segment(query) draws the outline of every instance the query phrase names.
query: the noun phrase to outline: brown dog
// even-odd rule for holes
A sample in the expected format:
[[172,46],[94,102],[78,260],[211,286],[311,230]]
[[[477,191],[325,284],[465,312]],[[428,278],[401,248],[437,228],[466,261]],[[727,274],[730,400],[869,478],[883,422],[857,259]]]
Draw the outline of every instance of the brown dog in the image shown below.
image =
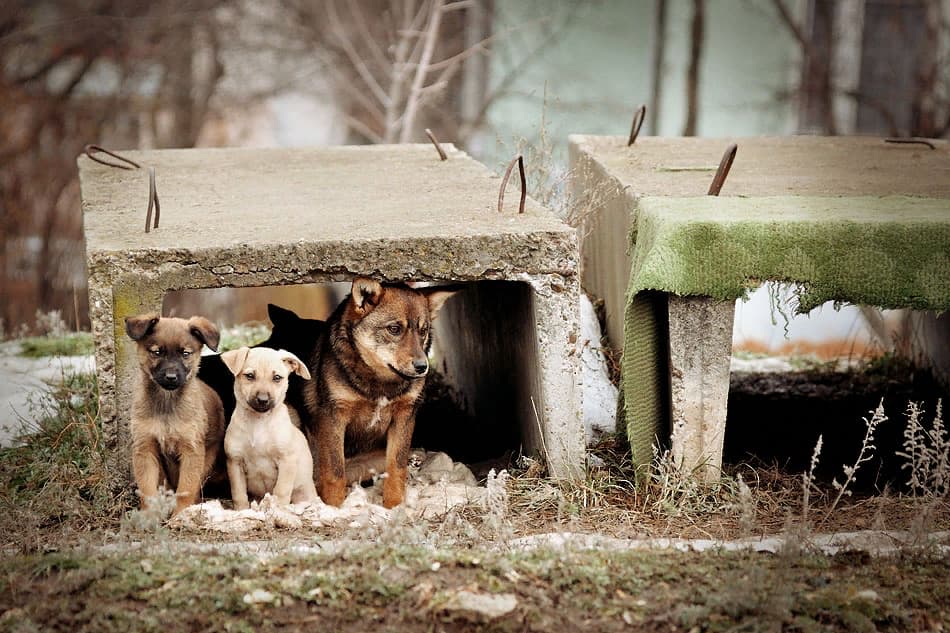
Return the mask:
[[213,390],[196,377],[203,344],[215,351],[219,341],[219,331],[204,317],[180,318],[163,318],[150,314],[125,318],[127,336],[136,342],[140,374],[135,385],[131,420],[132,462],[134,476],[142,498],[142,508],[147,507],[151,498],[157,496],[159,485],[166,485],[176,491],[176,513],[195,502],[209,477],[223,478],[225,470],[222,448],[225,426],[222,402]]
[[399,505],[404,499],[410,444],[416,414],[429,366],[427,357],[431,344],[431,323],[446,299],[456,291],[437,287],[415,290],[403,285],[383,285],[372,279],[358,278],[353,281],[350,294],[329,318],[311,360],[311,379],[303,389],[311,423],[305,430],[316,459],[315,469],[318,473],[318,492],[326,503],[339,506],[345,498],[347,483],[344,442],[350,454],[363,453],[374,448],[384,437],[386,478],[383,487],[383,505],[388,508]]

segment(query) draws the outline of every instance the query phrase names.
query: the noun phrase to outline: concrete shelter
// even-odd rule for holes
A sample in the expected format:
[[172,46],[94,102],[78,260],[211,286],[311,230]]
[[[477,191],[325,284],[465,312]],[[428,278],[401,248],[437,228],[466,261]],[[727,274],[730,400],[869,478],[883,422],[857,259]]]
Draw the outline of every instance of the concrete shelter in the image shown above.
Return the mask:
[[[735,300],[767,280],[801,284],[798,308],[804,312],[827,300],[941,312],[950,307],[950,142],[936,140],[923,143],[894,143],[871,137],[799,137],[726,139],[641,137],[630,147],[622,137],[571,136],[569,145],[576,193],[600,191],[604,201],[589,215],[582,230],[582,284],[587,291],[604,299],[609,340],[615,348],[623,347],[624,386],[627,424],[635,461],[647,465],[656,436],[672,433],[672,454],[686,469],[709,481],[719,476],[724,435]],[[706,196],[725,149],[735,141],[738,153],[718,199]]]
[[128,420],[135,360],[133,343],[124,333],[124,316],[161,311],[164,294],[172,290],[340,282],[362,275],[393,282],[464,282],[468,287],[447,303],[437,322],[438,366],[461,394],[480,424],[477,403],[499,397],[494,385],[479,378],[496,374],[506,383],[511,401],[505,403],[527,453],[545,452],[551,471],[559,477],[575,476],[582,471],[584,452],[579,366],[578,250],[576,232],[529,198],[524,215],[517,212],[518,186],[511,183],[503,214],[496,209],[501,178],[447,143],[448,160],[441,162],[431,145],[365,146],[304,149],[193,149],[120,152],[144,167],[154,167],[161,206],[160,227],[144,232],[149,185],[146,169],[123,170],[101,165],[82,155],[78,160],[90,287],[90,314],[94,333],[103,431],[121,472],[128,473]]

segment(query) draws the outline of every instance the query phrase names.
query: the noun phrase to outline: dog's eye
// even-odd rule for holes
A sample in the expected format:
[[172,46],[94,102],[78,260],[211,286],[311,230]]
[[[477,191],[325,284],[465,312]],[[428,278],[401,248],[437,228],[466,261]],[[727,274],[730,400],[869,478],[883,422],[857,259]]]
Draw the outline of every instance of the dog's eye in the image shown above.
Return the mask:
[[282,381],[284,377],[278,374],[275,374],[273,377],[273,382],[278,383]]
[[158,357],[162,355],[162,350],[159,348],[155,349],[151,349],[150,352],[152,355]]
[[395,323],[387,326],[388,332],[393,335],[399,335],[402,331],[402,324]]
[[254,380],[255,376],[254,372],[245,372],[244,377],[248,380]]
[[187,350],[182,350],[181,353],[182,356],[186,358],[190,356],[192,353],[191,351]]

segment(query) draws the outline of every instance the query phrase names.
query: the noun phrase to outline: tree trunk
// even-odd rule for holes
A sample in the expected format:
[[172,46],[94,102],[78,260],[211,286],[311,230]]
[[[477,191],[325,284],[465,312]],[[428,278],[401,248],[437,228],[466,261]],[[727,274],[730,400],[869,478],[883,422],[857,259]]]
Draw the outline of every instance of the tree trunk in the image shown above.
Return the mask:
[[662,106],[661,96],[666,39],[667,7],[667,0],[656,0],[656,18],[654,28],[653,65],[651,96],[649,111],[650,132],[654,135],[659,135],[660,110]]
[[691,26],[691,37],[690,60],[687,77],[687,112],[686,121],[683,132],[683,136],[696,136],[696,123],[699,105],[699,94],[700,68],[704,36],[704,10],[705,0],[693,0],[693,14]]

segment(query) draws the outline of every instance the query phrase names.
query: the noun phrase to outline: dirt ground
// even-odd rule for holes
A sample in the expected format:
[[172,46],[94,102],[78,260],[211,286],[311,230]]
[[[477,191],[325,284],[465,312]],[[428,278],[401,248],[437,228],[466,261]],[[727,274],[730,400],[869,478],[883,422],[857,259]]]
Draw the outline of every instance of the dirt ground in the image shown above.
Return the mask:
[[[510,478],[484,501],[427,521],[399,511],[386,520],[296,529],[268,527],[229,536],[198,527],[179,529],[136,511],[132,493],[118,495],[101,474],[105,454],[96,420],[94,379],[73,377],[53,393],[53,404],[28,441],[0,451],[0,631],[269,631],[273,630],[404,631],[838,631],[950,631],[950,512],[945,485],[934,479],[925,492],[900,483],[901,468],[887,465],[901,446],[907,397],[923,401],[928,431],[934,431],[935,393],[931,383],[894,380],[884,371],[883,378],[799,377],[757,386],[758,377],[734,386],[730,410],[748,417],[729,421],[745,428],[746,444],[735,444],[720,485],[705,487],[675,473],[661,455],[651,476],[638,481],[622,438],[608,436],[591,449],[591,466],[584,481],[567,483],[546,478],[542,463],[507,456]],[[860,465],[870,476],[842,493],[833,483],[856,458],[869,409],[884,396],[893,428],[880,427],[873,450],[885,459]],[[812,478],[805,478],[817,433],[829,434]],[[755,454],[756,443],[784,446],[785,461]],[[837,393],[861,395],[848,406],[838,400]],[[841,543],[825,535],[857,532]],[[840,439],[831,437],[835,422],[840,422]]]

